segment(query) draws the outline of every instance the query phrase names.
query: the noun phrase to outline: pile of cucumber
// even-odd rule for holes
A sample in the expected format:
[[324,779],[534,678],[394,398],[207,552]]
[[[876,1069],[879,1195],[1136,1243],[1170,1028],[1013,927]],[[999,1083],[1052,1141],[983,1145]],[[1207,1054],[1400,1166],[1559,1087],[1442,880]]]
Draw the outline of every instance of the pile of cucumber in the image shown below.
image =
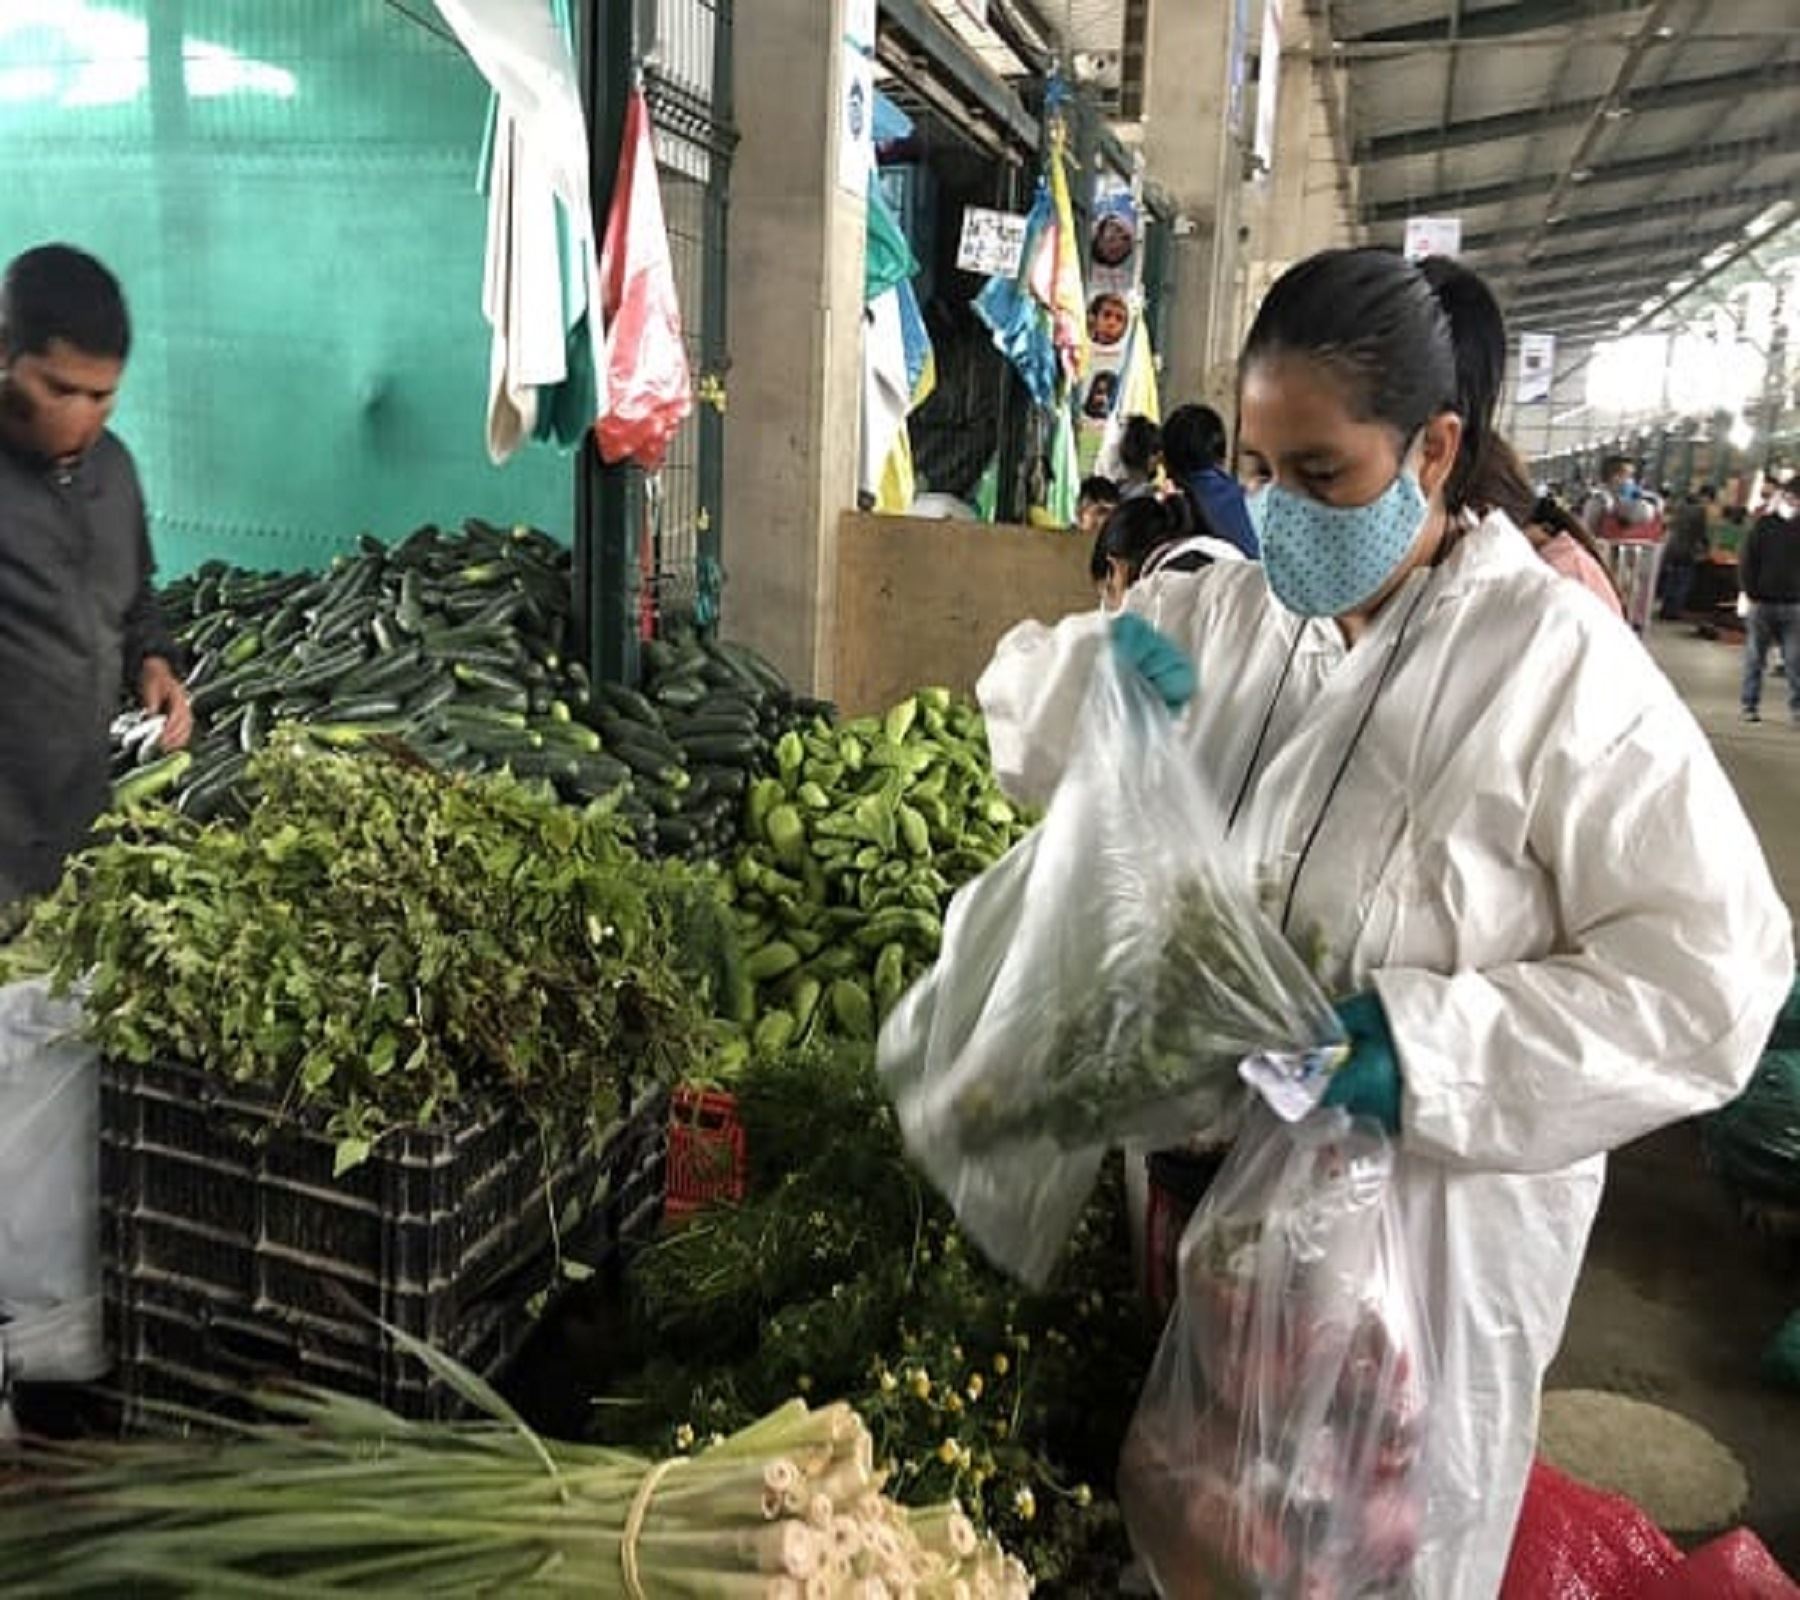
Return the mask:
[[830,709],[795,697],[770,664],[740,646],[695,640],[647,645],[645,692],[591,681],[570,652],[571,556],[546,534],[524,527],[503,530],[473,518],[454,534],[425,526],[391,547],[367,535],[323,574],[259,574],[212,562],[162,591],[164,613],[191,665],[186,678],[197,729],[189,750],[164,756],[153,723],[127,714],[114,727],[114,796],[119,806],[161,796],[200,822],[249,804],[244,789],[250,757],[282,725],[330,749],[398,743],[434,766],[463,772],[509,768],[517,777],[547,780],[572,804],[615,795],[643,847],[697,859],[729,856],[737,846],[745,792],[783,732]]

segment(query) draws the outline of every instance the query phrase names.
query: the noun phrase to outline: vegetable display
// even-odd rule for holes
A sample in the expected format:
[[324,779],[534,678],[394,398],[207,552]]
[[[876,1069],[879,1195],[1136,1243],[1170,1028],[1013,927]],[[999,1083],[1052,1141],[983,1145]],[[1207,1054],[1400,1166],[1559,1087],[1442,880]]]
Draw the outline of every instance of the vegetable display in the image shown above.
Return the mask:
[[980,714],[942,689],[926,688],[886,712],[833,728],[823,717],[784,734],[774,747],[773,772],[751,783],[745,805],[744,844],[725,886],[745,953],[746,985],[734,998],[728,1014],[744,1031],[727,1066],[820,1034],[872,1041],[879,1022],[938,951],[944,907],[955,890],[1002,855],[1024,831],[1024,823],[993,782]]
[[176,1060],[272,1089],[293,1109],[319,1108],[340,1140],[340,1166],[361,1159],[383,1128],[431,1119],[467,1096],[511,1096],[563,1128],[610,1121],[622,1069],[666,1079],[690,1069],[719,975],[730,966],[730,936],[710,889],[683,866],[640,860],[610,805],[568,808],[543,787],[500,775],[447,776],[404,754],[339,755],[284,738],[254,757],[247,771],[262,797],[243,822],[206,825],[167,807],[142,808],[121,820],[113,836],[75,859],[58,892],[38,908],[14,963],[36,954],[64,989],[84,980],[91,1031],[106,1052],[129,1061]]
[[159,719],[128,712],[114,726],[115,807],[166,796],[197,822],[243,806],[249,759],[279,726],[294,725],[326,748],[355,749],[383,739],[399,740],[436,767],[473,772],[506,768],[519,777],[548,780],[573,804],[614,795],[642,845],[699,859],[735,849],[743,793],[784,729],[830,708],[795,698],[772,667],[744,647],[713,641],[646,644],[646,692],[592,682],[571,651],[569,553],[528,527],[503,531],[473,519],[455,536],[426,526],[389,548],[368,535],[324,574],[256,574],[212,563],[163,590],[162,603],[191,662],[187,680],[198,729],[192,751],[163,755]]
[[81,1592],[413,1595],[572,1594],[633,1600],[671,1595],[780,1600],[910,1594],[925,1600],[977,1594],[1019,1600],[1032,1591],[1029,1572],[991,1539],[980,1538],[954,1502],[906,1511],[884,1496],[867,1429],[846,1405],[811,1410],[797,1399],[694,1455],[655,1463],[623,1451],[551,1442],[533,1432],[475,1377],[433,1357],[488,1414],[463,1426],[408,1423],[361,1402],[312,1390],[266,1397],[274,1421],[223,1438],[51,1447],[34,1459],[43,1470],[0,1492],[0,1588],[18,1597]]
[[1107,1493],[1133,1403],[1154,1350],[1157,1328],[1133,1284],[1120,1184],[1106,1186],[1078,1229],[1052,1290],[1028,1295],[984,1263],[906,1159],[866,1042],[840,1039],[752,1059],[736,1087],[752,1168],[745,1202],[702,1212],[635,1258],[629,1278],[635,1345],[614,1334],[574,1369],[603,1402],[592,1412],[605,1437],[663,1449],[744,1422],[792,1392],[846,1398],[868,1422],[893,1496],[911,1505],[957,1497],[977,1524],[996,1533],[1053,1593],[1079,1595],[1113,1592],[1127,1556],[1117,1507]]

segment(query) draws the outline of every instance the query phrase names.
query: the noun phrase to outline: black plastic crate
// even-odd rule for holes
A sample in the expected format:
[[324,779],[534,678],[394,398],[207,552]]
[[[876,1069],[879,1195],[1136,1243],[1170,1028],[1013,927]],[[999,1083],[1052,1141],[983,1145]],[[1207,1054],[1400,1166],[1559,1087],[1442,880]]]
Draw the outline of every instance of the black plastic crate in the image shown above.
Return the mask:
[[207,1405],[262,1375],[286,1374],[362,1395],[413,1418],[449,1415],[457,1403],[381,1331],[383,1322],[430,1343],[478,1372],[491,1373],[516,1350],[530,1328],[525,1303],[551,1283],[556,1239],[615,1240],[622,1230],[622,1198],[647,1182],[633,1165],[657,1160],[643,1124],[662,1120],[658,1093],[597,1138],[559,1149],[519,1112],[489,1112],[461,1126],[393,1134],[360,1168],[333,1178],[334,1140],[279,1116],[273,1098],[185,1067],[106,1064],[101,1075],[101,1235],[107,1323],[128,1425],[142,1421],[144,1401]]

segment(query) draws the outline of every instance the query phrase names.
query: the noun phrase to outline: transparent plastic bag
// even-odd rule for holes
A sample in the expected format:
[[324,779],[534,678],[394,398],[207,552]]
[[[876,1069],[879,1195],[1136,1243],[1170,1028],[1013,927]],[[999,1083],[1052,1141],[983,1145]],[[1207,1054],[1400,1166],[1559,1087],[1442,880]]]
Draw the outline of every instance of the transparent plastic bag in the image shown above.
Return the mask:
[[1426,1445],[1435,1374],[1427,1321],[1412,1279],[1393,1190],[1394,1149],[1375,1124],[1324,1110],[1292,1126],[1255,1106],[1244,1134],[1183,1235],[1178,1298],[1123,1449],[1119,1494],[1131,1537],[1160,1593],[1174,1600],[1340,1600],[1403,1593],[1425,1537],[1429,1474]]
[[1045,1280],[1091,1188],[1107,1147],[1133,1142],[1165,1148],[1226,1117],[1242,1099],[1240,1063],[1258,1052],[1312,1052],[1342,1038],[1331,1007],[1299,957],[1265,915],[1228,844],[1222,816],[1160,699],[1103,649],[1076,733],[1073,756],[1041,825],[952,901],[939,960],[892,1013],[882,1031],[878,1056],[911,1156],[949,1198],[964,1228],[999,1265],[1035,1285]]
[[18,1318],[66,1302],[98,1296],[100,1281],[98,1246],[99,1058],[95,1047],[74,1036],[83,1019],[79,1004],[53,998],[44,979],[0,985],[0,1317]]

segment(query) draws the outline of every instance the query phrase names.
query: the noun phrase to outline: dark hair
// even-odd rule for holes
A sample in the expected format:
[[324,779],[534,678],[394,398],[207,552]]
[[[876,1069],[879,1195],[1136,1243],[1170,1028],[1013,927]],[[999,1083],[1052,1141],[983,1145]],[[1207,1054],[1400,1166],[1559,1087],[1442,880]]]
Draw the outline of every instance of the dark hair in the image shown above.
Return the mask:
[[1110,557],[1124,563],[1130,581],[1136,581],[1149,557],[1165,545],[1191,536],[1197,530],[1192,507],[1185,494],[1175,493],[1161,497],[1149,493],[1124,500],[1109,516],[1096,547],[1104,575],[1104,559]]
[[1612,454],[1603,459],[1601,470],[1601,482],[1608,481],[1618,470],[1636,467],[1632,457],[1621,454]]
[[1120,463],[1128,470],[1148,475],[1163,447],[1162,434],[1156,423],[1142,415],[1132,415],[1125,420],[1118,451]]
[[1461,445],[1443,493],[1449,511],[1499,503],[1495,480],[1493,416],[1506,357],[1505,321],[1491,292],[1477,275],[1447,258],[1431,258],[1415,266],[1388,250],[1349,248],[1324,251],[1294,266],[1277,281],[1260,308],[1245,345],[1241,366],[1292,352],[1324,366],[1341,384],[1348,404],[1360,418],[1385,422],[1407,443],[1435,414],[1453,410],[1464,423]]
[[1594,560],[1623,604],[1625,596],[1597,540],[1582,522],[1554,496],[1544,495],[1535,501],[1522,528],[1528,523],[1551,530],[1555,533],[1569,536]]
[[1079,487],[1078,501],[1099,505],[1116,506],[1121,498],[1119,488],[1111,478],[1095,475],[1083,479]]
[[1490,470],[1486,477],[1486,500],[1471,507],[1478,512],[1501,511],[1521,530],[1532,518],[1538,499],[1527,468],[1515,449],[1505,437],[1495,434],[1490,443]]
[[11,355],[42,354],[58,338],[87,355],[124,361],[129,353],[131,334],[129,317],[120,285],[111,272],[92,256],[66,245],[51,244],[28,251],[11,261],[0,284],[0,338]]
[[1177,408],[1166,420],[1163,427],[1163,443],[1165,458],[1172,475],[1183,476],[1221,465],[1226,458],[1228,441],[1224,422],[1219,413],[1209,406],[1190,404]]

